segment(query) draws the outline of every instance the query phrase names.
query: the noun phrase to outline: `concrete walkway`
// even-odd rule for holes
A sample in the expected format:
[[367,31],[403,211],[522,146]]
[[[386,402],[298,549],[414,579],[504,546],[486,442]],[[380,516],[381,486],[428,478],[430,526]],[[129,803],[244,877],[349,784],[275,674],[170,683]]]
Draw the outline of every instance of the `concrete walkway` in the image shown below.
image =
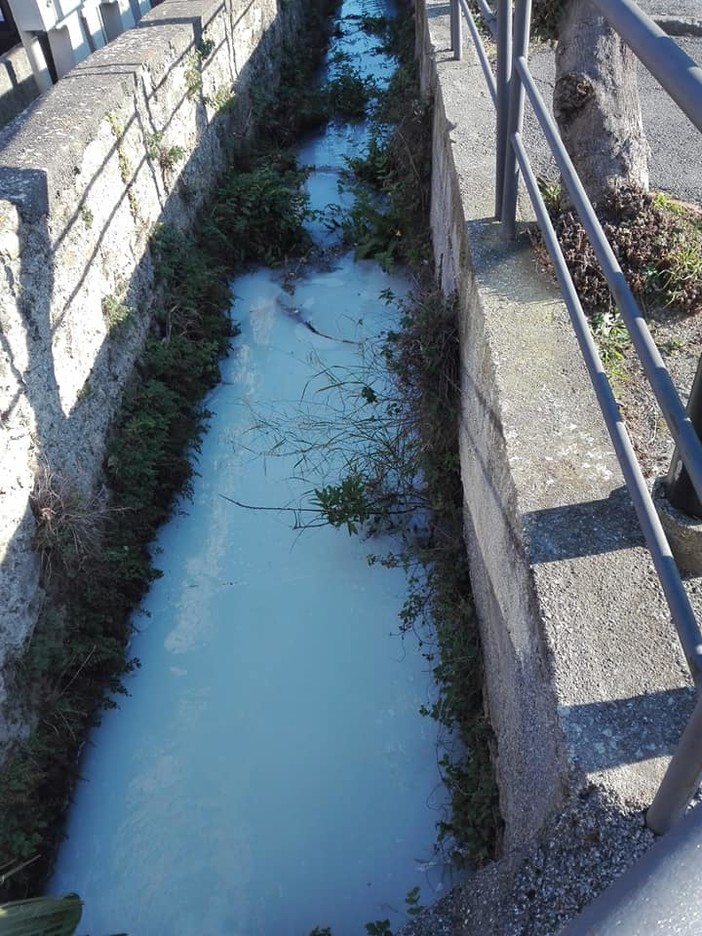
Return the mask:
[[696,19],[702,23],[702,0],[667,0],[637,0],[637,5],[652,18],[665,17],[685,19]]

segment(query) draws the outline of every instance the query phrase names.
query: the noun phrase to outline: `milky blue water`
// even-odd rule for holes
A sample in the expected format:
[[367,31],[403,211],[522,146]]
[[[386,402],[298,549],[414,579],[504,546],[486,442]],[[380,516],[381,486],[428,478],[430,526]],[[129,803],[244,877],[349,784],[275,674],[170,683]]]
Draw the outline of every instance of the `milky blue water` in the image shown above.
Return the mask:
[[[86,904],[79,934],[148,936],[305,936],[316,926],[330,926],[335,936],[363,935],[365,921],[388,918],[395,927],[404,919],[404,895],[417,884],[428,904],[446,881],[432,851],[442,795],[436,763],[436,727],[417,712],[432,699],[431,673],[413,635],[398,637],[398,612],[408,592],[403,570],[368,564],[367,555],[398,548],[389,538],[368,540],[317,523],[310,494],[313,487],[336,482],[357,439],[349,414],[356,408],[343,387],[362,378],[379,389],[385,379],[376,366],[378,348],[399,314],[379,298],[385,289],[402,296],[408,285],[403,276],[384,273],[377,265],[330,252],[319,265],[303,266],[287,281],[280,271],[256,270],[232,282],[232,315],[242,329],[221,369],[222,381],[206,401],[213,416],[199,456],[193,494],[162,530],[154,547],[162,574],[145,599],[131,649],[143,665],[127,682],[130,694],[93,734],[50,892],[78,891]],[[339,200],[337,181],[344,153],[363,144],[364,126],[339,125],[301,147],[301,161],[318,166],[308,185],[315,206]],[[349,48],[365,47],[347,17],[364,6],[356,0],[341,10]],[[317,221],[312,231],[319,241],[330,242],[329,229]],[[388,69],[377,56],[369,56],[372,69]]]

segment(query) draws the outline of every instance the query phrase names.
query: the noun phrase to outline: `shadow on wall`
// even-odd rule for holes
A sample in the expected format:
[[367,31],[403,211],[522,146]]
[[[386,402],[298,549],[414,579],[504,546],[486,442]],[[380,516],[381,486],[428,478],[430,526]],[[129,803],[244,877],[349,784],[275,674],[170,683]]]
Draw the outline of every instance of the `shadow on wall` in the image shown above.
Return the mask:
[[0,57],[0,129],[24,110],[34,100],[39,96],[39,90],[24,50],[21,46],[16,46]]
[[[21,653],[40,613],[39,564],[31,548],[35,525],[30,499],[36,467],[41,464],[89,494],[100,475],[106,436],[150,324],[155,287],[149,237],[159,223],[188,228],[205,202],[230,153],[251,131],[251,88],[256,84],[273,85],[272,52],[283,30],[277,13],[262,32],[251,55],[236,45],[235,30],[260,5],[252,2],[234,11],[231,4],[198,3],[209,15],[168,17],[168,10],[187,4],[165,2],[134,30],[138,40],[126,35],[88,59],[42,98],[39,149],[30,151],[31,116],[15,123],[0,139],[0,273],[7,291],[0,299],[0,442],[2,449],[0,519],[0,752],[27,729],[16,698],[8,705],[7,663]],[[111,330],[104,299],[114,299],[130,313],[127,327]],[[172,49],[176,23],[180,33],[177,57],[162,68],[154,64],[153,48]],[[59,151],[52,154],[45,142],[56,132]],[[204,55],[201,45],[206,34],[217,41]],[[217,104],[218,87],[226,91]]]
[[[532,511],[524,514],[522,519],[530,544],[530,562],[536,564],[607,553],[635,547],[646,548],[646,544],[626,487],[623,485],[610,493],[608,497],[585,502]],[[612,517],[618,518],[616,523],[612,523]]]

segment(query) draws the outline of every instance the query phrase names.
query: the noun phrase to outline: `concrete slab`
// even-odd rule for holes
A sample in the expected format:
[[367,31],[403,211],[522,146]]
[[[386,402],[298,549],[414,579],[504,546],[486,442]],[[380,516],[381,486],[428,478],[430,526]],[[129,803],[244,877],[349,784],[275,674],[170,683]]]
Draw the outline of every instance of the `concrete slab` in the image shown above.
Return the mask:
[[661,16],[670,16],[696,18],[702,19],[702,0],[637,0],[637,5],[650,16],[654,17]]

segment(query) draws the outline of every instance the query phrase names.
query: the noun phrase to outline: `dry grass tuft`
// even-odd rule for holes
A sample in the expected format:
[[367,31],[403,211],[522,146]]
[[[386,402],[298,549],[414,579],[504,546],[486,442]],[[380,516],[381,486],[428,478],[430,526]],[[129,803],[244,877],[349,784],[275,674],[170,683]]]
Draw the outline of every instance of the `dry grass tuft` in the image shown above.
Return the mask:
[[88,494],[77,484],[55,472],[46,461],[39,466],[30,500],[31,506],[36,522],[36,528],[32,543],[34,549],[41,557],[43,571],[48,580],[54,574],[75,575],[83,570],[87,562],[98,555],[101,544],[101,532],[109,510],[106,500],[106,492],[103,487],[93,494]]

